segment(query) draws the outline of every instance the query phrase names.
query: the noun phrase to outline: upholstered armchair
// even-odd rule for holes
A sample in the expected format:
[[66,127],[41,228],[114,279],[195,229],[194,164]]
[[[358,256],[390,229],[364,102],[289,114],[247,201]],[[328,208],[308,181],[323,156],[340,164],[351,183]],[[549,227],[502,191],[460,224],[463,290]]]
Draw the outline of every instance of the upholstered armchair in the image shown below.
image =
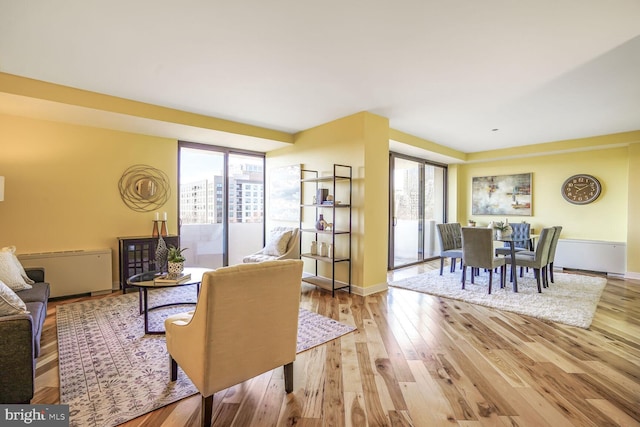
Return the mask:
[[296,357],[296,347],[303,262],[299,260],[276,260],[221,268],[204,274],[199,297],[194,311],[170,316],[165,321],[166,343],[170,359],[172,381],[177,380],[177,369],[179,365],[202,395],[201,421],[203,426],[211,426],[212,417],[213,395],[217,392],[284,365],[285,389],[287,393],[293,391],[293,363]]
[[451,258],[450,272],[454,272],[457,259],[462,259],[461,236],[461,227],[460,223],[444,223],[442,224],[437,224],[438,235],[441,249],[440,257],[440,276],[443,272],[444,260],[446,258]]
[[462,289],[465,289],[466,275],[467,267],[472,267],[471,278],[471,283],[474,283],[474,274],[473,269],[475,268],[488,270],[489,278],[488,294],[491,294],[494,269],[500,267],[500,288],[504,287],[506,278],[506,266],[504,257],[498,257],[494,255],[493,244],[493,229],[487,228],[463,227],[461,231],[462,235]]
[[273,228],[269,234],[265,247],[259,251],[243,258],[243,263],[252,263],[272,260],[289,259],[300,259],[300,252],[299,229],[296,227],[285,227],[279,226]]

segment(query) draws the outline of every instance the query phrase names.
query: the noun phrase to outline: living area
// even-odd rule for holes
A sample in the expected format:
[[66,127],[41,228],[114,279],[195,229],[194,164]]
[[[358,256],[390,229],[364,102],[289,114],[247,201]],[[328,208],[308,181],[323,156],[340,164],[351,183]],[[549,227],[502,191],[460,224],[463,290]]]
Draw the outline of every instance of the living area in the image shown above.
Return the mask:
[[[579,15],[573,5],[543,4],[507,7],[498,1],[482,6],[466,0],[461,3],[409,2],[401,7],[347,3],[310,11],[290,3],[282,11],[268,3],[197,5],[214,8],[198,15],[196,5],[176,11],[159,5],[127,5],[128,13],[81,7],[2,5],[0,13],[0,176],[4,177],[0,209],[0,253],[19,286],[30,285],[6,301],[19,311],[24,347],[6,346],[14,318],[0,318],[0,345],[5,392],[27,393],[5,401],[51,406],[84,399],[82,409],[71,407],[72,425],[128,425],[197,426],[206,404],[182,370],[173,382],[164,335],[146,334],[140,293],[120,290],[132,273],[123,268],[122,239],[159,240],[152,228],[158,220],[166,227],[166,243],[180,243],[188,260],[213,270],[241,264],[245,256],[259,262],[271,231],[302,229],[299,219],[273,214],[282,207],[274,177],[284,168],[310,169],[328,178],[337,163],[351,166],[349,267],[338,266],[337,275],[350,286],[334,293],[302,281],[297,321],[327,341],[296,348],[293,368],[283,365],[216,393],[207,402],[214,426],[323,425],[640,425],[638,364],[640,253],[640,200],[633,191],[640,178],[640,125],[637,121],[638,6],[583,5]],[[584,289],[563,285],[578,276],[606,282],[586,329],[521,313],[389,285],[421,276],[439,277],[440,260],[418,253],[421,263],[390,270],[390,230],[394,225],[392,180],[403,178],[390,172],[390,152],[438,164],[444,171],[442,221],[483,225],[505,218],[473,213],[474,178],[521,174],[531,175],[532,211],[525,219],[536,230],[561,223],[563,243],[616,246],[620,268],[610,272],[590,253],[578,255],[581,271],[559,269],[550,290]],[[239,155],[257,155],[262,163],[262,221],[229,226],[188,224],[181,215],[183,160],[180,147],[214,146]],[[127,170],[140,166],[166,175],[165,200],[150,209],[134,210],[124,202],[120,183]],[[196,285],[151,290],[145,306],[177,301],[190,303],[150,313],[148,331],[159,331],[167,314],[184,316],[175,322],[186,324],[198,296]],[[577,173],[598,177],[603,191],[595,202],[578,206],[563,199],[562,184]],[[308,234],[292,252],[304,255],[304,275],[314,274],[316,261]],[[52,267],[38,268],[52,254],[76,265],[64,268],[65,280]],[[82,394],[100,388],[102,411],[91,412]],[[245,356],[259,359],[265,348],[245,344],[245,331],[234,334],[247,348]],[[212,244],[235,243],[233,254],[209,251]],[[109,261],[95,266],[79,252]],[[255,325],[255,320],[243,328],[269,336]],[[518,284],[536,283],[531,271]],[[311,207],[294,206],[316,214],[317,197]],[[118,362],[130,365],[112,376]],[[230,175],[219,173],[221,186]],[[459,277],[446,278],[459,287]]]
[[[122,172],[133,163],[151,163],[160,168],[165,166],[168,176],[177,176],[177,141],[156,140],[149,137],[28,119],[3,116],[3,129],[12,129],[14,135],[24,141],[23,151],[17,150],[15,159],[24,159],[20,166],[13,163],[2,165],[6,172],[4,201],[0,203],[3,215],[18,226],[3,230],[3,242],[16,244],[18,251],[31,252],[69,250],[80,248],[112,247],[114,289],[119,284],[116,235],[136,235],[150,233],[154,213],[135,213],[122,202],[117,187]],[[357,327],[360,334],[365,334],[370,360],[380,359],[384,364],[394,347],[390,341],[383,349],[376,349],[380,342],[389,338],[386,324],[375,320],[385,309],[377,304],[387,304],[391,295],[403,302],[397,309],[403,312],[425,309],[414,298],[398,290],[387,290],[389,280],[386,269],[386,242],[384,234],[368,229],[357,219],[354,223],[354,292],[350,295],[340,291],[335,297],[310,285],[304,285],[300,304],[313,311]],[[591,331],[578,332],[585,347],[602,341],[601,334],[615,335],[628,341],[633,317],[629,302],[636,298],[628,283],[634,283],[633,278],[623,280],[610,277],[602,299],[614,312],[598,309]],[[296,146],[267,154],[267,184],[270,169],[299,162],[308,156],[307,149],[314,152],[325,148],[327,163],[317,164],[320,169],[330,171],[334,154],[345,147],[346,141],[334,130],[349,124],[358,128],[364,115],[360,114],[333,123],[300,136]],[[296,385],[307,394],[328,379],[318,363],[329,358],[339,357],[346,366],[358,366],[365,377],[369,371],[366,361],[356,357],[366,349],[351,333],[331,343],[298,355],[296,378],[303,379],[304,385]],[[43,325],[42,355],[36,362],[36,371],[46,372],[36,376],[36,390],[32,403],[58,403],[57,340],[55,330],[55,310],[59,305],[83,300],[74,298],[69,300],[57,300],[49,303],[49,316]],[[572,154],[572,159],[579,157],[585,167],[597,167],[605,182],[614,181],[631,172],[625,166],[633,157],[634,144],[627,148],[611,148],[583,154]],[[543,201],[549,173],[562,179],[563,173],[552,172],[556,167],[548,164],[564,164],[567,155],[547,156],[536,165],[527,159],[527,167],[536,172],[538,194],[534,192],[538,208],[533,224],[546,217],[546,204],[552,205],[548,209],[558,212],[566,209],[560,203]],[[173,411],[186,411],[191,422],[183,418],[176,425],[195,423],[200,405],[197,399],[190,398],[170,405],[130,422],[135,426],[158,417],[180,416]],[[354,190],[354,203],[370,222],[378,220],[380,225],[387,220],[377,207],[383,194],[378,188],[388,185],[378,176],[372,176],[372,203],[363,202],[366,197]],[[44,136],[78,154],[75,159],[62,159],[59,163],[49,164],[45,158],[39,159],[32,154],[45,150]],[[534,331],[544,330],[551,334],[548,324],[502,311],[500,324],[519,324],[528,335]],[[314,405],[324,405],[329,395],[322,395],[317,402],[310,401],[296,402],[304,408],[304,415],[291,408],[293,418],[327,418],[332,411],[327,407],[314,413]],[[332,390],[341,395],[345,405],[353,405],[350,411],[375,411],[375,403],[362,400],[359,385],[355,392]],[[461,181],[499,166],[505,168],[506,162],[492,162],[481,166],[450,166],[454,176]],[[52,202],[45,218],[40,218],[37,210],[20,210],[13,207],[28,204],[28,200],[42,198]],[[462,305],[466,313],[454,323],[458,324],[468,316],[495,316],[496,312],[486,311],[478,306]],[[607,221],[590,231],[590,236],[611,238],[616,229]],[[421,396],[420,385],[414,394],[406,394],[400,407],[411,406],[412,418],[429,417],[406,400]],[[215,408],[219,415],[228,410],[238,389],[231,389]],[[617,143],[628,134],[583,140],[583,144],[599,144],[608,140]],[[176,213],[167,208],[168,234],[177,234]],[[608,209],[617,203],[618,192],[614,188],[601,201]],[[234,406],[233,416],[243,419],[253,412],[252,405],[245,407]],[[420,348],[420,340],[410,343],[405,335],[394,335],[394,340],[409,348]],[[429,298],[432,303],[443,304],[447,317],[461,305]],[[114,159],[114,165],[88,164],[97,151],[99,157]],[[139,157],[123,160],[116,154],[126,146]],[[355,178],[357,188],[369,190],[369,175]],[[82,148],[88,139],[100,142],[100,134],[104,143],[95,143],[90,157]],[[259,388],[271,382],[267,376],[245,385]],[[575,222],[598,223],[600,214],[594,212],[588,219],[578,218]],[[559,327],[565,340],[576,333],[575,329]],[[407,359],[412,372],[411,376],[421,375],[419,368]],[[241,399],[260,399],[247,390]],[[270,416],[286,417],[281,411],[274,408]],[[319,139],[338,142],[334,145],[316,143]],[[467,186],[460,182],[457,188],[450,189],[454,194]],[[393,318],[404,323],[408,320],[398,313]],[[79,205],[73,201],[80,196],[88,201]],[[618,390],[614,384],[606,383],[606,390]],[[344,416],[345,406],[332,408]],[[522,168],[521,164],[510,162],[509,168]],[[614,314],[619,310],[626,314],[624,320]],[[459,207],[463,218],[469,215],[464,207]],[[347,382],[349,374],[340,371],[339,375]],[[228,419],[221,417],[216,425],[224,425]],[[358,150],[359,143],[351,141],[352,150]],[[455,329],[448,332],[462,336],[462,330]],[[169,204],[175,203],[176,194],[172,193]],[[617,375],[625,366],[613,367]],[[45,169],[47,174],[39,175],[38,167]],[[617,296],[621,291],[625,296],[622,302]],[[532,322],[536,325],[533,330],[526,329]],[[506,330],[498,329],[497,334],[504,335]],[[367,280],[376,286],[364,286]],[[77,184],[69,188],[68,181]],[[549,216],[560,218],[550,211]],[[627,221],[627,214],[619,216]],[[372,266],[369,257],[377,263]],[[464,199],[471,200],[468,192]],[[432,320],[439,325],[437,316]],[[112,142],[122,140],[122,145]],[[569,358],[576,364],[575,356]],[[490,412],[486,416],[498,416]],[[351,153],[350,158],[359,158]]]

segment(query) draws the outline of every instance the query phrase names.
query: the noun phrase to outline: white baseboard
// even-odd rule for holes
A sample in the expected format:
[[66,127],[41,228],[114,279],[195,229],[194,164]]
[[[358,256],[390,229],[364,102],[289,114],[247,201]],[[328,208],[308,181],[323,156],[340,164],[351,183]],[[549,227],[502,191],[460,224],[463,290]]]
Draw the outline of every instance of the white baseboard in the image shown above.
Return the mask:
[[388,289],[388,285],[385,281],[384,283],[380,283],[372,286],[363,287],[352,285],[352,293],[361,296],[367,296],[386,291]]
[[624,276],[624,278],[629,279],[640,280],[640,272],[626,272]]

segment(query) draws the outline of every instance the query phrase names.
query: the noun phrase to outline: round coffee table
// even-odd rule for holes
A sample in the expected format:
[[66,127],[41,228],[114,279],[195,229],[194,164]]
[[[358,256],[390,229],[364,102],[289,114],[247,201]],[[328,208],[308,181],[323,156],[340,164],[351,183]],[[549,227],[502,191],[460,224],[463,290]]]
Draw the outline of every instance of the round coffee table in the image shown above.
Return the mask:
[[149,330],[149,322],[148,315],[149,311],[169,306],[190,304],[194,305],[194,302],[175,302],[167,303],[151,307],[148,304],[148,291],[151,289],[168,288],[181,286],[196,285],[196,297],[199,293],[203,274],[209,271],[213,271],[212,269],[202,268],[185,268],[183,273],[192,275],[188,280],[180,283],[164,283],[154,282],[154,279],[161,274],[156,271],[150,271],[132,276],[127,279],[127,285],[138,288],[139,294],[139,306],[140,314],[144,316],[144,322],[145,334],[165,334],[165,331],[155,331]]

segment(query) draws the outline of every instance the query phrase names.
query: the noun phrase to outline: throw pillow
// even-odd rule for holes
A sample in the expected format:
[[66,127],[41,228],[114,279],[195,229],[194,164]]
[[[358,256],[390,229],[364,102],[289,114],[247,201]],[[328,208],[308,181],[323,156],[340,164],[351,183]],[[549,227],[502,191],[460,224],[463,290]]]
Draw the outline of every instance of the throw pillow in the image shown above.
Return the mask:
[[266,255],[276,256],[280,256],[286,253],[287,247],[292,234],[291,230],[284,231],[280,230],[271,230],[270,236],[266,245],[262,253]]
[[16,263],[14,254],[8,251],[0,251],[0,281],[4,282],[8,287],[15,291],[33,288],[28,284],[22,276],[20,269]]
[[27,312],[25,303],[4,283],[0,280],[0,316],[5,316],[15,314],[23,314]]
[[29,278],[24,269],[24,268],[20,262],[15,254],[16,248],[15,246],[9,246],[1,249],[0,251],[12,253],[14,261],[18,268],[22,277],[27,284],[34,284],[35,282],[31,279]]

